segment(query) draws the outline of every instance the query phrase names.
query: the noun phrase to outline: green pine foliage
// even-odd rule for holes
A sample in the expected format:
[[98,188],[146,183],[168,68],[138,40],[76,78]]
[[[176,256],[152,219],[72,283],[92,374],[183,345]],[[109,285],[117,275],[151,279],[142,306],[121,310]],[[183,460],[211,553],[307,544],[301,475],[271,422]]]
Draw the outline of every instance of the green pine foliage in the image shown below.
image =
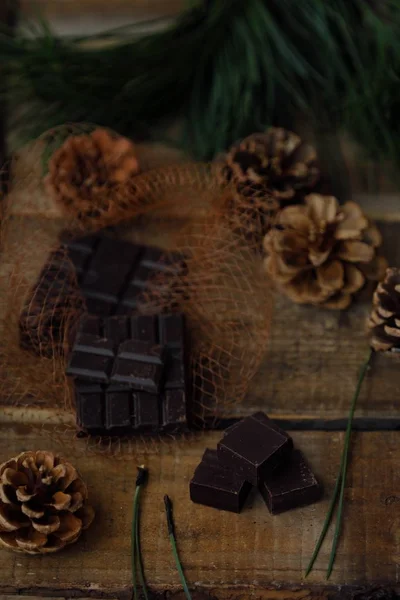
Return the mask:
[[148,35],[142,35],[140,26],[123,28],[99,37],[59,39],[43,22],[12,38],[5,31],[0,36],[0,62],[3,66],[2,93],[8,95],[15,119],[13,123],[24,136],[36,136],[48,128],[69,121],[88,121],[111,127],[129,137],[140,131],[162,127],[178,118],[183,124],[182,143],[196,158],[209,159],[239,138],[273,124],[294,129],[300,117],[323,131],[347,128],[373,157],[400,158],[397,111],[400,67],[400,0],[382,0],[374,4],[366,0],[215,0],[200,3],[183,14],[173,25]]

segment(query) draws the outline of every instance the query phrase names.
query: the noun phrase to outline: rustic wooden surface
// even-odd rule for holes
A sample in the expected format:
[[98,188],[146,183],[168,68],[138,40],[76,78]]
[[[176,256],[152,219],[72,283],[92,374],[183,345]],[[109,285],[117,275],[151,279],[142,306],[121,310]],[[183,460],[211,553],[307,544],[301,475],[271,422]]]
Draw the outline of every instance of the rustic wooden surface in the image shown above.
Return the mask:
[[150,468],[150,481],[143,495],[143,551],[149,584],[156,591],[180,589],[168,541],[162,499],[166,492],[173,498],[179,546],[187,577],[191,585],[209,591],[218,598],[231,598],[233,589],[241,599],[244,589],[252,589],[251,598],[322,598],[327,590],[339,585],[351,587],[374,583],[393,585],[398,583],[400,559],[400,477],[399,432],[355,434],[352,466],[349,474],[345,524],[334,571],[327,589],[325,571],[332,537],[328,535],[314,572],[305,581],[302,576],[322,524],[338,466],[344,433],[312,432],[295,432],[295,444],[304,451],[316,472],[323,481],[326,491],[324,500],[316,505],[274,517],[270,516],[260,496],[254,495],[241,516],[192,505],[189,498],[188,483],[205,447],[215,447],[220,435],[216,432],[206,433],[196,440],[166,444],[144,450],[139,448],[132,458],[118,461],[96,454],[86,454],[83,440],[56,442],[49,431],[39,432],[18,423],[3,428],[0,443],[0,461],[28,448],[50,448],[66,452],[79,468],[90,489],[91,499],[97,511],[97,519],[81,541],[58,555],[40,558],[1,552],[0,594],[25,593],[40,595],[59,593],[82,596],[103,595],[119,598],[130,598],[130,527],[132,496],[137,464],[144,463]]

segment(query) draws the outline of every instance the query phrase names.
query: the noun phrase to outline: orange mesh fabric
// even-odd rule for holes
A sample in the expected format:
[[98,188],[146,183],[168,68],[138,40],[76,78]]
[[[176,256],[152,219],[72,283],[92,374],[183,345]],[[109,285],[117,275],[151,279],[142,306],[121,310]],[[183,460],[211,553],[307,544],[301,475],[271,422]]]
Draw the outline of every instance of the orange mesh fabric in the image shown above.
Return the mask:
[[[48,195],[44,183],[43,154],[48,149],[42,138],[15,157],[11,170],[10,190],[5,200],[1,231],[0,260],[0,397],[3,405],[39,405],[54,414],[64,415],[63,422],[73,423],[73,395],[64,373],[70,336],[77,320],[85,309],[70,263],[60,249],[60,233],[82,234],[113,226],[113,235],[151,244],[159,241],[166,251],[180,252],[185,256],[186,270],[173,275],[158,274],[159,281],[147,291],[141,304],[144,312],[180,311],[185,314],[191,341],[191,391],[192,411],[197,425],[212,425],[217,418],[231,413],[232,406],[244,399],[250,381],[258,367],[267,343],[271,309],[270,283],[262,271],[262,260],[258,251],[261,232],[267,227],[271,206],[260,197],[255,205],[250,196],[233,197],[231,188],[218,184],[209,166],[201,164],[172,165],[147,171],[134,177],[107,198],[108,212],[77,213],[73,219],[66,217],[55,199]],[[26,349],[31,343],[41,355],[36,356]],[[118,449],[134,447],[117,440]],[[26,335],[34,323],[34,340]],[[39,278],[45,276],[46,286],[39,285]],[[58,281],[56,287],[48,281]]]

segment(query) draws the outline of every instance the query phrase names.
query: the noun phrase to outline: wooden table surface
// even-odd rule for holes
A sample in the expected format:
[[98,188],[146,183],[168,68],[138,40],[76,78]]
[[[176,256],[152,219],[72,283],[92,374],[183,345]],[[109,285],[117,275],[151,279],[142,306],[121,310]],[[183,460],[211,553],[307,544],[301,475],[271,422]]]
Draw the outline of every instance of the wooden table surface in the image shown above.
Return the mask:
[[[132,499],[137,465],[145,463],[150,471],[150,479],[143,495],[143,539],[144,561],[149,584],[155,592],[168,592],[181,599],[180,586],[168,541],[163,508],[163,494],[168,493],[174,501],[177,534],[181,556],[190,585],[219,599],[260,599],[293,600],[313,598],[350,598],[356,589],[375,586],[400,587],[400,414],[398,409],[400,386],[400,358],[385,355],[375,356],[360,397],[355,424],[357,431],[353,436],[352,461],[347,483],[344,525],[333,574],[327,583],[325,573],[333,534],[328,535],[312,574],[305,580],[303,575],[322,525],[336,476],[342,447],[346,416],[360,366],[367,354],[365,323],[369,310],[368,299],[341,313],[296,306],[277,295],[270,341],[262,364],[243,403],[224,415],[228,420],[262,409],[292,431],[295,443],[306,455],[325,488],[324,500],[315,505],[272,517],[257,493],[240,516],[192,504],[189,498],[189,481],[206,447],[215,447],[222,432],[204,432],[188,440],[165,441],[144,445],[139,442],[133,456],[117,459],[87,449],[84,440],[54,434],[55,415],[48,409],[21,410],[3,407],[0,411],[0,462],[24,450],[41,448],[60,451],[76,464],[87,482],[97,514],[94,524],[75,545],[56,555],[39,557],[0,552],[0,599],[16,594],[57,597],[130,598],[132,593],[130,566],[130,532]],[[379,224],[384,235],[387,255],[391,264],[400,264],[400,224],[383,220]]]

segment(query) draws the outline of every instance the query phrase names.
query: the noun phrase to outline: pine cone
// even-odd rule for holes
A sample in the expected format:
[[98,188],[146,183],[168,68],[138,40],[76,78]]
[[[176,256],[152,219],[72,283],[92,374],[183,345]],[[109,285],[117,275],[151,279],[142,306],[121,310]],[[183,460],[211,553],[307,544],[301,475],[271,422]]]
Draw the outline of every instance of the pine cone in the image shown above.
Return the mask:
[[380,282],[377,287],[373,297],[373,308],[368,323],[371,333],[371,347],[377,351],[386,351],[400,347],[400,269],[396,268],[387,269],[384,281]]
[[288,206],[279,213],[276,224],[264,238],[264,248],[267,254],[265,261],[265,269],[287,296],[297,303],[308,303],[334,309],[346,309],[351,302],[353,294],[360,290],[368,279],[378,281],[382,276],[387,265],[385,259],[377,255],[377,249],[381,244],[381,236],[376,227],[368,221],[357,204],[350,201],[340,207],[335,197],[313,194],[306,197],[304,206]]
[[242,187],[259,186],[269,189],[271,193],[281,204],[294,198],[298,190],[310,190],[315,184],[319,177],[316,152],[313,147],[305,143],[295,134],[280,128],[270,128],[264,133],[254,133],[232,147],[218,165],[219,180],[223,182],[233,182],[241,194]]
[[94,516],[93,508],[87,503],[87,489],[74,467],[57,455],[44,451],[28,451],[0,465],[0,544],[14,551],[32,554],[39,554],[55,552],[76,541],[93,520]]
[[129,140],[105,129],[99,128],[88,134],[70,136],[54,153],[48,163],[49,172],[45,179],[45,185],[48,192],[55,201],[60,204],[65,212],[83,222],[94,219],[99,220],[103,214],[108,216],[113,210],[114,203],[113,192],[126,183],[139,172],[139,166],[135,151],[134,144]]

